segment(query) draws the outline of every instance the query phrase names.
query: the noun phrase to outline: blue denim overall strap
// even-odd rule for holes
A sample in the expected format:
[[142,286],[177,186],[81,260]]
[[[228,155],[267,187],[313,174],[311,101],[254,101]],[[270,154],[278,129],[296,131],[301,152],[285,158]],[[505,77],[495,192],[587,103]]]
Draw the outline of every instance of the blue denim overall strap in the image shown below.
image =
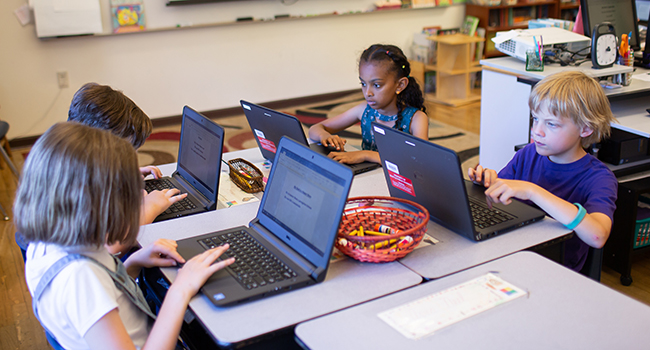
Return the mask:
[[34,293],[32,305],[34,314],[45,330],[48,339],[55,350],[63,349],[55,338],[45,327],[41,321],[37,309],[37,303],[45,289],[59,272],[70,263],[76,260],[83,259],[87,259],[104,268],[114,282],[115,286],[120,290],[142,311],[155,320],[156,316],[150,309],[141,291],[132,277],[127,274],[124,266],[120,260],[113,256],[118,271],[113,272],[104,265],[96,260],[87,256],[79,254],[70,254],[56,261],[43,275],[38,284]]

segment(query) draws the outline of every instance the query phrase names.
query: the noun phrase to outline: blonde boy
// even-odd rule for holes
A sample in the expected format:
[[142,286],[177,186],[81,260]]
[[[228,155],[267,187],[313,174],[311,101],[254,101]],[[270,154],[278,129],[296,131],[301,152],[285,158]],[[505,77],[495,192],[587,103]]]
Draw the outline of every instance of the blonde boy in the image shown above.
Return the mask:
[[564,265],[579,272],[584,265],[589,247],[602,248],[607,240],[611,229],[617,194],[617,181],[613,173],[600,161],[586,152],[585,148],[610,134],[610,124],[614,119],[607,99],[598,82],[581,72],[568,71],[549,76],[535,85],[529,98],[529,105],[532,116],[531,143],[516,153],[512,160],[499,172],[479,166],[468,171],[471,180],[485,184],[488,200],[508,204],[515,198],[532,202],[558,221],[574,231],[576,235],[566,243]]

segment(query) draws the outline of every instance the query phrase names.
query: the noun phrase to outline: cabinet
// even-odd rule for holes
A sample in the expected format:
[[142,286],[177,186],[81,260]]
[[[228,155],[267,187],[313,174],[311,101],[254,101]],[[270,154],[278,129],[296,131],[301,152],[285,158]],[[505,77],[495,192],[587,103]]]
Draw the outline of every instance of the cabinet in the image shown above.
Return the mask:
[[493,6],[466,4],[466,15],[470,15],[479,18],[479,27],[485,28],[486,32],[485,58],[500,56],[505,55],[494,48],[494,44],[490,39],[494,37],[498,31],[506,31],[514,29],[528,29],[528,20],[539,18],[558,18],[561,0],[543,0],[539,1],[529,0],[518,0],[514,5],[505,5]]
[[413,64],[411,73],[419,83],[424,82],[424,73],[433,70],[436,74],[436,92],[424,94],[427,101],[445,104],[455,107],[480,100],[480,91],[471,87],[471,75],[481,70],[479,62],[473,60],[472,46],[486,39],[476,37],[472,37],[462,34],[452,34],[454,35],[433,36],[428,39],[437,42],[436,56],[437,55],[436,65]]

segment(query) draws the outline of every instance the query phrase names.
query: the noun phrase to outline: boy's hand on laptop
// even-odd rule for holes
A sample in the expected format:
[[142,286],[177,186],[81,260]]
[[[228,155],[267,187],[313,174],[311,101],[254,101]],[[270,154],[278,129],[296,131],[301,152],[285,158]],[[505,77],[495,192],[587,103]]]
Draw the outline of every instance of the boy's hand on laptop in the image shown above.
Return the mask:
[[498,176],[495,170],[484,168],[480,165],[477,165],[477,168],[468,168],[468,175],[470,180],[477,184],[481,184],[486,187],[490,187],[498,178]]
[[208,250],[194,257],[185,263],[183,267],[178,271],[178,275],[170,288],[168,294],[174,290],[180,292],[184,298],[190,298],[197,293],[210,276],[219,270],[226,267],[234,262],[236,258],[231,258],[216,262],[215,261],[229,248],[229,244],[224,245]]
[[511,203],[513,198],[524,200],[532,200],[536,185],[526,181],[497,179],[486,191],[485,193],[489,198],[488,200],[494,202],[499,202],[507,205]]
[[179,201],[188,196],[186,193],[179,195],[180,191],[177,189],[165,189],[160,191],[156,190],[144,195],[143,212],[141,222],[144,224],[152,223],[155,218],[162,213],[174,203]]
[[158,179],[162,177],[162,173],[158,167],[154,166],[146,166],[144,167],[140,167],[139,169],[143,177],[145,179],[148,175],[152,175],[154,179]]
[[339,151],[344,151],[344,147],[347,141],[346,140],[341,138],[337,135],[330,135],[330,136],[326,138],[321,140],[321,144],[326,147],[330,148],[334,148]]

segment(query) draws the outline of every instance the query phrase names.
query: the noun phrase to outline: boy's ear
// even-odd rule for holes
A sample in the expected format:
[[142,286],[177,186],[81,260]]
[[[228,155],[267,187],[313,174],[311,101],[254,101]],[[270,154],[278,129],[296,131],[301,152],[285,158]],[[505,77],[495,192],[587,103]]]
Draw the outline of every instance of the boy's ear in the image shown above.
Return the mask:
[[580,136],[582,138],[590,136],[593,132],[593,130],[592,128],[588,126],[584,126],[581,131]]
[[396,94],[398,94],[405,90],[409,83],[409,81],[407,77],[403,77],[398,80],[398,82],[396,92]]

